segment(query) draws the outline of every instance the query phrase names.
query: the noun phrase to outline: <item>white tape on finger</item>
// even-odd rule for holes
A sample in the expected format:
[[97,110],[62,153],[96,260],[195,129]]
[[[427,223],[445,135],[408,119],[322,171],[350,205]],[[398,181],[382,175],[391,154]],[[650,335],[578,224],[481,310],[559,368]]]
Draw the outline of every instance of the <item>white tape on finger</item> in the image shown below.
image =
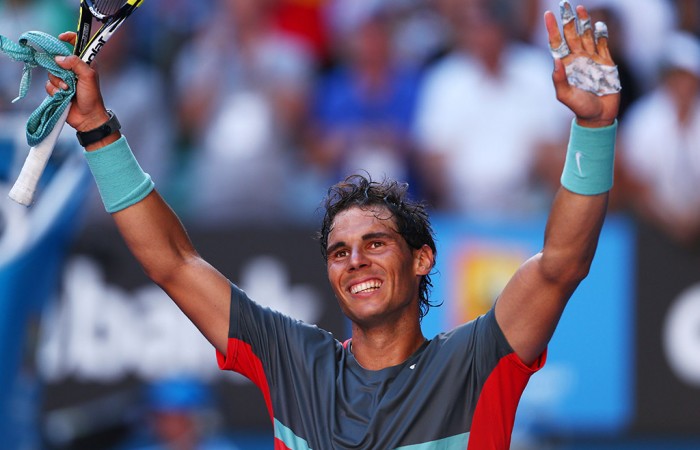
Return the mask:
[[603,65],[595,62],[591,59],[586,57],[576,57],[570,64],[566,65],[566,71],[568,82],[572,85],[580,89],[593,93],[598,96],[602,96],[616,93],[621,90],[618,70],[617,66],[613,66]]
[[562,41],[562,43],[556,48],[550,48],[550,51],[552,55],[555,59],[560,59],[565,57],[570,54],[570,50],[566,42],[567,41]]
[[562,25],[566,25],[573,20],[575,20],[576,16],[570,3],[566,0],[562,0],[559,4],[560,8],[560,13]]
[[580,37],[581,36],[587,32],[587,31],[592,30],[591,21],[590,17],[583,19],[576,22],[577,33]]
[[594,38],[595,36],[596,43],[599,39],[603,38],[607,39],[608,37],[608,30],[607,26],[604,22],[600,22],[600,21],[595,23]]

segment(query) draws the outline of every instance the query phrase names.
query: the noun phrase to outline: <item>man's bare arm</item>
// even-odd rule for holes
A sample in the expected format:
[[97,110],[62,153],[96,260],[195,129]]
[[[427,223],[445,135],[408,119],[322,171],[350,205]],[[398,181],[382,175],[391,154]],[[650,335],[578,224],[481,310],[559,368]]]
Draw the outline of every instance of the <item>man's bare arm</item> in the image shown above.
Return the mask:
[[[139,202],[113,213],[113,217],[124,240],[149,277],[166,291],[181,309],[219,351],[226,352],[229,319],[230,285],[227,279],[198,255],[178,218],[156,191],[153,191]],[[70,56],[56,61],[61,67],[75,71],[78,80],[75,97],[67,122],[78,131],[86,131],[96,128],[107,120],[107,114],[99,88],[96,72],[76,56]],[[117,132],[85,148],[89,151],[95,151],[117,141],[122,136]],[[59,89],[65,89],[64,82],[50,75],[46,88],[50,95]],[[68,42],[74,42],[76,33],[64,33],[59,37]]]
[[113,214],[116,225],[131,252],[142,266],[146,274],[167,293],[216,349],[225,354],[228,334],[230,299],[231,294],[229,281],[217,270],[204,260],[197,253],[179,219],[157,192],[153,191],[141,201],[127,208]]
[[607,206],[607,194],[592,196],[578,195],[561,188],[555,198],[546,228],[543,250],[523,264],[506,286],[496,305],[496,318],[512,348],[526,364],[532,363],[544,350],[552,336],[568,300],[579,284],[587,275],[596,249]]
[[[532,363],[543,352],[552,336],[567,302],[581,281],[588,275],[607,208],[608,192],[599,192],[594,195],[581,195],[561,186],[554,200],[546,228],[543,250],[522,265],[504,289],[495,307],[496,318],[512,348],[525,363]],[[586,9],[580,6],[574,12],[567,3],[562,3],[562,16],[564,36],[560,34],[555,17],[550,11],[545,14],[545,23],[548,31],[550,47],[555,50],[553,80],[558,99],[576,114],[576,124],[584,129],[604,129],[614,124],[619,106],[619,92],[595,92],[595,83],[577,85],[568,78],[565,66],[583,61],[599,69],[615,68],[607,46],[607,34],[594,35]],[[577,24],[588,24],[577,32]],[[606,85],[598,88],[608,91],[611,87]]]

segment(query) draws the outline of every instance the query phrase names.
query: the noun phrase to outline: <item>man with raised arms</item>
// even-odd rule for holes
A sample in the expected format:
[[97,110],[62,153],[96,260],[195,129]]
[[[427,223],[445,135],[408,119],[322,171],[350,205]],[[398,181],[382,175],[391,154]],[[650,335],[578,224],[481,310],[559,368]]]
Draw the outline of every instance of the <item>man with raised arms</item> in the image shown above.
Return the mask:
[[[76,57],[60,58],[59,64],[77,74],[77,93],[67,122],[81,134],[86,156],[107,209],[111,213],[128,247],[153,281],[163,288],[216,349],[219,366],[245,374],[262,390],[273,424],[275,449],[504,449],[509,448],[516,407],[531,374],[544,365],[547,345],[570,296],[589,271],[605,215],[611,179],[620,85],[607,45],[607,29],[600,23],[593,28],[586,9],[561,2],[562,36],[554,15],[548,11],[544,17],[554,61],[553,81],[558,99],[575,113],[562,180],[547,222],[542,250],[522,264],[503,290],[493,308],[483,316],[438,336],[425,338],[419,323],[431,305],[428,295],[437,252],[425,206],[407,198],[405,185],[389,180],[378,182],[354,175],[330,188],[325,202],[326,212],[319,236],[331,286],[342,310],[352,323],[352,338],[342,343],[327,332],[257,305],[233,283],[199,256],[177,217],[158,194],[149,176],[141,171],[120,131],[99,134],[100,127],[113,116],[104,106],[95,71]],[[50,93],[63,88],[62,81],[51,76],[46,90]],[[60,38],[72,42],[75,34],[65,33]]]

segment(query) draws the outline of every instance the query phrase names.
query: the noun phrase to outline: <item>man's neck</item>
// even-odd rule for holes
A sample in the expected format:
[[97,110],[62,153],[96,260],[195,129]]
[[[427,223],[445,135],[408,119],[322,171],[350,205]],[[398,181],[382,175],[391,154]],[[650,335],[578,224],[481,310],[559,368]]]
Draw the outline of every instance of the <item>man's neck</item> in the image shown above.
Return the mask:
[[414,326],[404,327],[395,327],[391,329],[365,329],[353,324],[353,335],[351,343],[352,352],[355,358],[362,367],[368,370],[378,370],[397,365],[402,363],[418,350],[425,340],[418,323]]

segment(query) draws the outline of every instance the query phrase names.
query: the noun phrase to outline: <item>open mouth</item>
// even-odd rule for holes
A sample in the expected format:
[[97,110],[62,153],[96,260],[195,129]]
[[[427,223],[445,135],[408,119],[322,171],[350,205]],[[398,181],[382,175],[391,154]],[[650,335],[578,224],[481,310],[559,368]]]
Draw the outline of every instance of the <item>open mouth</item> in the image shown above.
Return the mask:
[[382,286],[382,282],[378,280],[370,280],[360,283],[359,283],[350,287],[350,291],[352,294],[367,293],[372,292],[377,290]]

